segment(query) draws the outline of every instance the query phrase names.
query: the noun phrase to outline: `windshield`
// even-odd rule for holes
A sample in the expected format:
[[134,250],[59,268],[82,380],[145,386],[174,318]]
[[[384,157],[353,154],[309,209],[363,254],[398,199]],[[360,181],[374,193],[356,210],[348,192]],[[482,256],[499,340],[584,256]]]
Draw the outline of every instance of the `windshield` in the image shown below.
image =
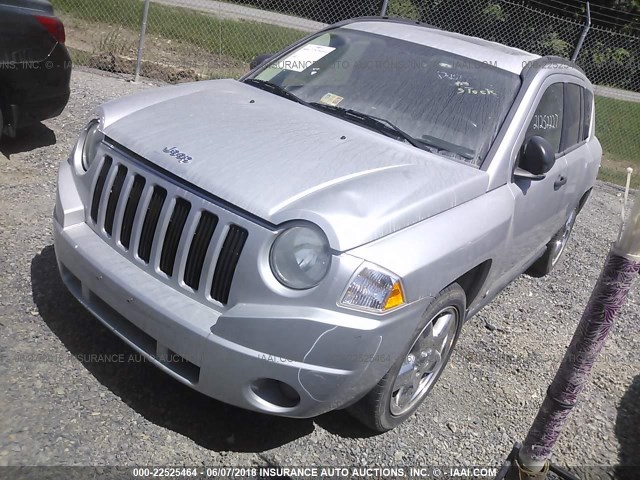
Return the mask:
[[489,64],[434,48],[381,35],[364,32],[342,27],[319,35],[257,72],[252,78],[270,83],[293,94],[304,102],[341,108],[322,109],[330,114],[336,114],[338,110],[350,110],[390,122],[396,128],[433,152],[477,166],[481,164],[519,88],[520,80],[518,76]]

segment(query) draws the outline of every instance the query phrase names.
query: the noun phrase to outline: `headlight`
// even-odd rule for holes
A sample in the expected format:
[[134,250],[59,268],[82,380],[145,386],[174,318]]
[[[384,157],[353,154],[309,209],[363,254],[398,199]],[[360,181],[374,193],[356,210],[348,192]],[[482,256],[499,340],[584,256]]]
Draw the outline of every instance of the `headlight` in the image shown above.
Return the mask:
[[271,269],[278,281],[287,287],[299,290],[311,288],[319,284],[329,270],[331,262],[331,255],[326,237],[319,229],[305,226],[296,226],[282,232],[276,239],[271,249],[270,258]]
[[397,307],[405,303],[404,292],[399,277],[371,263],[364,263],[352,278],[340,302],[342,305],[371,311],[384,312]]
[[94,118],[87,126],[79,138],[74,151],[74,162],[78,171],[86,171],[90,169],[91,164],[95,158],[99,144],[102,142],[104,136],[100,130],[100,121]]

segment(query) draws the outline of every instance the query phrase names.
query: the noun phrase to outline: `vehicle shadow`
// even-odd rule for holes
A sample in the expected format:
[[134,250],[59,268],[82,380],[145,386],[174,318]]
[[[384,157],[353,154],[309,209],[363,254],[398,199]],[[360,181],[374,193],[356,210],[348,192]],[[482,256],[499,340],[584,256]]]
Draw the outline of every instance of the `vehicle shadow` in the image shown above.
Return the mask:
[[17,138],[10,138],[4,135],[0,143],[0,152],[10,160],[12,154],[27,152],[35,149],[56,144],[56,137],[54,131],[50,129],[42,123],[38,123],[33,125],[27,126],[18,130]]
[[[138,355],[83,308],[67,290],[59,275],[53,246],[47,246],[31,260],[32,295],[41,317],[50,329],[66,347],[98,381],[149,421],[188,437],[202,447],[217,451],[260,452],[285,444],[310,433],[314,430],[313,420],[298,420],[265,415],[237,408],[212,399],[193,390],[168,376],[149,363],[144,362]],[[126,362],[110,362],[99,358],[124,358]]]
[[356,438],[367,438],[379,435],[381,434],[367,428],[344,410],[335,410],[313,419],[315,423],[332,434],[345,438],[355,439]]
[[615,433],[620,446],[619,455],[619,465],[616,469],[616,477],[622,480],[637,478],[637,470],[640,464],[640,375],[637,375],[633,380],[629,388],[621,399],[618,409],[615,428]]

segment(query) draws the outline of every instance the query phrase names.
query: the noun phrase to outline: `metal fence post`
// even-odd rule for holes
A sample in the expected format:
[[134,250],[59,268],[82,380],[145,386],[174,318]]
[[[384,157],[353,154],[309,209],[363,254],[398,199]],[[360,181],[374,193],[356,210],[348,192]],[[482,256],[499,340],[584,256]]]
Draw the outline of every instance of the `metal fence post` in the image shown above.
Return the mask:
[[383,0],[380,16],[386,16],[388,5],[388,0]]
[[141,29],[138,48],[134,82],[138,82],[141,68],[142,59],[147,22],[150,0],[145,0],[142,20]]
[[571,58],[571,61],[575,62],[582,47],[584,41],[589,30],[591,25],[590,7],[589,0],[586,3],[586,12],[587,22],[580,36],[573,54]]

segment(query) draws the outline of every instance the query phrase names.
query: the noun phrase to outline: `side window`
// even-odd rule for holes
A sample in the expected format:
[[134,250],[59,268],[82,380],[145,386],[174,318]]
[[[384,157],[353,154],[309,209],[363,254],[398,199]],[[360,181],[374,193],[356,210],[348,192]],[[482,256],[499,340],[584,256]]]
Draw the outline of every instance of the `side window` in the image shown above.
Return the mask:
[[525,142],[533,136],[540,136],[546,139],[553,146],[556,153],[560,151],[560,147],[563,119],[563,83],[556,83],[549,86],[543,95],[532,118],[525,137]]
[[562,134],[562,139],[560,149],[564,151],[582,140],[582,126],[583,122],[582,105],[582,88],[578,85],[570,83],[564,83],[564,116]]
[[583,112],[583,129],[581,137],[582,141],[583,140],[587,139],[590,133],[591,127],[591,120],[593,100],[593,95],[591,91],[583,89],[583,99],[584,103]]

